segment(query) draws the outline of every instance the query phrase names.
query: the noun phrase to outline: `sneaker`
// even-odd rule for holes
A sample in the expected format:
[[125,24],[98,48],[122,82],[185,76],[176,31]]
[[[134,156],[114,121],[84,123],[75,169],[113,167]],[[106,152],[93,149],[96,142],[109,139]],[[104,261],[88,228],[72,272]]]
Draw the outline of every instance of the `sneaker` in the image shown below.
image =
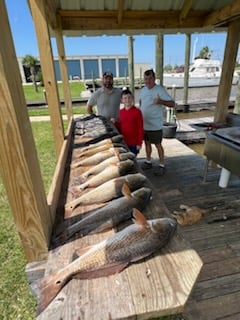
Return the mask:
[[149,161],[145,161],[142,165],[141,167],[143,170],[152,168],[152,163]]

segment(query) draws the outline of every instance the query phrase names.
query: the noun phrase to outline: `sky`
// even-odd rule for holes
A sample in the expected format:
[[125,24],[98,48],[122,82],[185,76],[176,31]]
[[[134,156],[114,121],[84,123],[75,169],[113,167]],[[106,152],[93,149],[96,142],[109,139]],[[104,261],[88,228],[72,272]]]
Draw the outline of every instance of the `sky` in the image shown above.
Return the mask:
[[[29,54],[37,58],[39,54],[34,26],[26,0],[5,0],[11,29],[17,57],[22,57]],[[103,36],[101,37],[73,37],[75,38],[64,37],[65,52],[66,56],[99,55],[124,55],[128,54],[128,36]],[[208,46],[212,53],[212,58],[223,61],[224,49],[226,41],[226,33],[212,33],[210,34],[193,34],[191,37],[191,45],[190,60],[192,61],[194,56],[198,55],[200,51],[203,47]],[[172,66],[184,64],[185,50],[185,45],[186,37],[182,34],[177,35],[164,35],[164,65],[171,64]],[[149,64],[150,67],[155,67],[155,35],[149,35],[147,36],[134,36],[134,62]],[[52,42],[52,48],[54,57],[58,55],[55,39],[53,37]],[[237,59],[240,60],[240,51]]]

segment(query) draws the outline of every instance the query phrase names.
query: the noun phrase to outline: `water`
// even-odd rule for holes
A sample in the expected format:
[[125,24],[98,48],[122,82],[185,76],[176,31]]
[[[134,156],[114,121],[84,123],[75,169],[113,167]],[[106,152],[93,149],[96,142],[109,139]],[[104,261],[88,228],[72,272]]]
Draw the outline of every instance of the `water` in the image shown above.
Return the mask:
[[[204,102],[208,102],[216,101],[217,99],[218,90],[219,86],[210,86],[206,87],[202,87],[188,88],[188,103],[195,102],[193,101]],[[173,98],[177,104],[183,104],[184,92],[183,88],[170,88],[166,90],[168,91],[168,92]],[[232,85],[230,96],[234,99],[235,99],[237,92],[238,86],[236,85]],[[140,90],[136,89],[134,93],[135,97],[135,103],[138,104],[139,102],[139,98]]]

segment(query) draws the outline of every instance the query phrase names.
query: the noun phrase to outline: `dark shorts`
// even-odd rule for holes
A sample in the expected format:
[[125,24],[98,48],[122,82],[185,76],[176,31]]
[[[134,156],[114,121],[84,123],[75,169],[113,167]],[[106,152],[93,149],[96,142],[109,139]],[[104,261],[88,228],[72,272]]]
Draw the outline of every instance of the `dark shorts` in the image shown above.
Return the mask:
[[158,130],[156,131],[144,131],[144,140],[147,142],[151,142],[149,143],[154,144],[161,143],[162,142],[163,134],[163,130]]

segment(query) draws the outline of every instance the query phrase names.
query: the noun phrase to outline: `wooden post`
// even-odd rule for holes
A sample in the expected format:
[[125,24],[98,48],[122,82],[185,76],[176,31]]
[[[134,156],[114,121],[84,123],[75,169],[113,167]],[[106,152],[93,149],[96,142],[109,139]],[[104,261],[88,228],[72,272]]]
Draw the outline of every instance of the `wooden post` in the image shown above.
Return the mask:
[[225,122],[228,111],[230,92],[231,94],[232,81],[235,65],[239,45],[240,37],[240,19],[231,23],[228,28],[227,39],[225,48],[224,59],[222,68],[222,72],[218,92],[216,107],[214,117],[214,122]]
[[132,92],[133,96],[134,94],[135,89],[134,76],[134,59],[133,46],[133,42],[134,40],[132,36],[129,36],[128,39],[128,60],[129,78],[130,88]]
[[237,89],[236,98],[233,112],[239,114],[240,114],[240,76],[239,79]]
[[45,9],[45,1],[41,0],[37,1],[33,0],[28,1],[30,7],[34,23],[37,36],[38,44],[40,55],[40,59],[41,65],[47,97],[48,105],[53,133],[57,157],[59,157],[64,139],[64,131],[62,118],[60,106],[60,102],[56,78],[51,45],[47,20]]
[[191,40],[191,36],[190,34],[186,34],[185,52],[185,60],[184,77],[184,89],[183,104],[187,105],[188,103],[188,90],[189,78],[189,74],[190,56]]
[[0,6],[1,17],[0,22],[0,29],[5,31],[0,33],[0,103],[1,107],[0,120],[0,134],[1,138],[0,151],[0,171],[12,211],[14,219],[22,244],[28,262],[44,260],[47,256],[48,250],[48,245],[52,229],[53,223],[47,203],[45,192],[35,146],[22,86],[21,78],[18,65],[5,6],[2,0]]
[[163,55],[164,41],[163,34],[159,33],[160,34],[156,35],[155,42],[155,46],[156,64],[156,79],[158,79],[160,80],[160,84],[163,85]]
[[[69,86],[68,73],[67,69],[65,52],[63,39],[62,30],[60,23],[60,18],[59,21],[59,27],[53,31],[55,31],[57,45],[59,57],[59,63],[63,88],[64,97],[64,101],[67,112],[68,121],[70,122],[71,119],[73,114],[72,105],[71,94]],[[79,94],[80,96],[80,91]]]

